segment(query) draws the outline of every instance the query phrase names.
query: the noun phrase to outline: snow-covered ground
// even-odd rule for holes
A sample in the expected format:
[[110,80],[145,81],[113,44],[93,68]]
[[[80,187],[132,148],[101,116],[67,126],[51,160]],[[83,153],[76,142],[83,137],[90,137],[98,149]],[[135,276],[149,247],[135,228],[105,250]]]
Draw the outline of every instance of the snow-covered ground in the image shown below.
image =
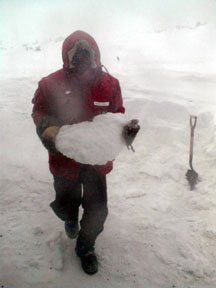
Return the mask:
[[[215,38],[211,37],[213,28],[206,24],[191,28],[181,27],[171,30],[121,36],[111,40],[96,39],[101,49],[102,61],[112,74],[120,80],[125,105],[128,117],[140,119],[141,129],[134,143],[135,153],[124,148],[114,163],[114,170],[108,176],[109,214],[104,231],[97,240],[96,251],[100,263],[98,275],[90,276],[84,274],[74,251],[75,242],[66,238],[62,222],[54,215],[49,206],[54,197],[52,178],[48,170],[47,153],[37,137],[31,115],[31,100],[40,78],[60,68],[62,39],[52,40],[48,42],[27,44],[20,46],[5,46],[1,42],[0,99],[0,132],[1,190],[0,197],[1,205],[0,244],[0,286],[5,288],[54,287],[143,287],[147,288],[216,287],[216,152],[215,127],[216,97]],[[190,113],[198,116],[197,126],[195,130],[194,167],[199,174],[201,180],[194,191],[190,191],[185,176],[188,166],[189,139],[190,135],[189,120]]]

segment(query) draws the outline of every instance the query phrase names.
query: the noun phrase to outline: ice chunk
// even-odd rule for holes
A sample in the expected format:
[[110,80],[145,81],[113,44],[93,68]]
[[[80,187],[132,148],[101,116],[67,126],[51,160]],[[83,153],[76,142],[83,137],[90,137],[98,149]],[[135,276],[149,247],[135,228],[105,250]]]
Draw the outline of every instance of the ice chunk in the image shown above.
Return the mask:
[[117,113],[107,113],[96,116],[92,121],[87,121],[76,124],[62,126],[56,138],[56,148],[63,154],[69,158],[73,159],[80,163],[94,165],[102,165],[109,161],[110,161],[117,157],[120,152],[125,144],[124,140],[122,135],[123,127],[127,122],[125,115]]

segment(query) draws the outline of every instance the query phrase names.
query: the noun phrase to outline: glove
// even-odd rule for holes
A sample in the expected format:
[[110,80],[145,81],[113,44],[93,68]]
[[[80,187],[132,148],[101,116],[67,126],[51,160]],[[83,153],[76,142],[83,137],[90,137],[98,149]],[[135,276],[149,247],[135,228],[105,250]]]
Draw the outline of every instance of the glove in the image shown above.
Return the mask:
[[60,127],[56,126],[53,126],[46,128],[42,134],[42,137],[47,140],[54,140],[57,135],[59,131]]
[[127,146],[131,146],[131,145],[135,138],[137,134],[140,129],[140,126],[138,124],[138,120],[136,119],[134,119],[130,121],[130,123],[125,126],[124,125],[123,134],[124,138]]
[[57,135],[59,131],[60,127],[56,126],[51,126],[47,128],[46,128],[42,134],[41,136],[42,142],[44,145],[50,152],[55,154],[59,152],[56,149],[54,140]]

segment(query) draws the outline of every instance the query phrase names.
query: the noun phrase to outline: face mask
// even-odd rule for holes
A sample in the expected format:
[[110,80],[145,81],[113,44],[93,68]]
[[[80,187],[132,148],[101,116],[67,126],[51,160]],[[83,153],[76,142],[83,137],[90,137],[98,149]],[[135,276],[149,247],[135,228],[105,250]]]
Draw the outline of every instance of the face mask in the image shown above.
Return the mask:
[[91,67],[90,54],[87,50],[83,49],[79,49],[81,50],[77,50],[71,62],[71,65],[74,67],[70,70],[80,75],[82,75],[87,69]]

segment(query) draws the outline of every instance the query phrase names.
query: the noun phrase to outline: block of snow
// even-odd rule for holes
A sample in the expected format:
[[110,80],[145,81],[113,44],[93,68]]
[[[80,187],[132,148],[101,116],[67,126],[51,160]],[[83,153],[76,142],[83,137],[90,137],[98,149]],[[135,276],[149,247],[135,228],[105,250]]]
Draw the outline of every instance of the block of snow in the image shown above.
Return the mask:
[[56,147],[61,153],[67,157],[75,160],[80,163],[94,165],[102,165],[116,158],[124,146],[125,144],[124,140],[122,135],[123,127],[127,122],[125,115],[118,113],[107,113],[96,116],[92,121],[87,121],[76,124],[62,126],[57,136],[55,141]]

